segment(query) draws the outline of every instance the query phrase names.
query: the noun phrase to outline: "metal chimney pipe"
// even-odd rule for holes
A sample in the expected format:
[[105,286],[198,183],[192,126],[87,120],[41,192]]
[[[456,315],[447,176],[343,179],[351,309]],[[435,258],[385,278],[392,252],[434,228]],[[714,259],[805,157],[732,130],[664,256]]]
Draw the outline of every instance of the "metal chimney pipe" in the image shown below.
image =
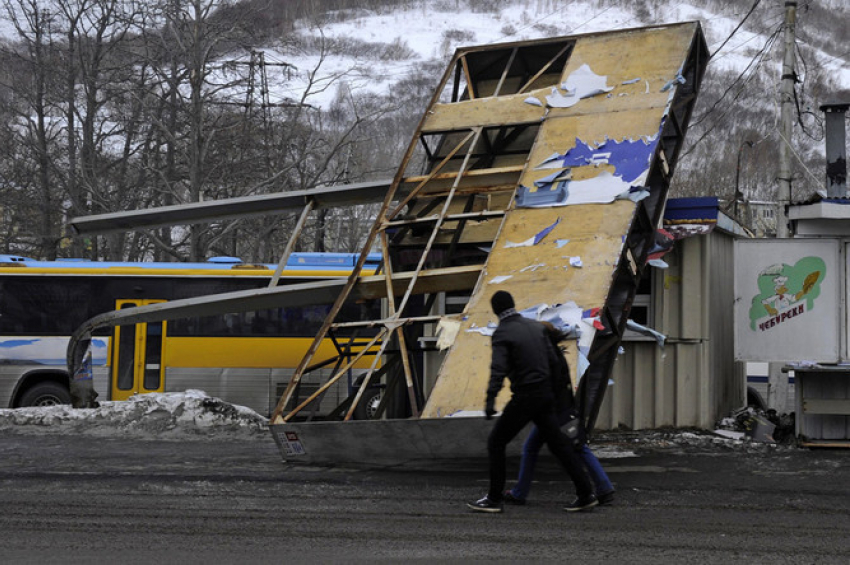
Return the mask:
[[846,136],[845,131],[845,113],[850,107],[850,103],[842,102],[832,102],[819,106],[825,115],[826,165],[826,189],[828,198],[847,198]]

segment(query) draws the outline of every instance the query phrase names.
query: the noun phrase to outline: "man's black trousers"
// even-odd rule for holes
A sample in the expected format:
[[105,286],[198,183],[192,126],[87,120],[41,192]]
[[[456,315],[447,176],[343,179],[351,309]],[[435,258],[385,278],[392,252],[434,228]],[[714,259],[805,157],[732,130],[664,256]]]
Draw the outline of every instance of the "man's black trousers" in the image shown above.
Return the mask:
[[506,445],[531,421],[537,426],[542,439],[567,472],[575,486],[577,496],[584,497],[594,493],[592,484],[577,454],[573,451],[568,438],[560,429],[555,410],[555,401],[549,390],[535,393],[515,393],[496,422],[488,438],[488,448],[490,471],[490,486],[488,497],[495,502],[502,501],[506,480]]

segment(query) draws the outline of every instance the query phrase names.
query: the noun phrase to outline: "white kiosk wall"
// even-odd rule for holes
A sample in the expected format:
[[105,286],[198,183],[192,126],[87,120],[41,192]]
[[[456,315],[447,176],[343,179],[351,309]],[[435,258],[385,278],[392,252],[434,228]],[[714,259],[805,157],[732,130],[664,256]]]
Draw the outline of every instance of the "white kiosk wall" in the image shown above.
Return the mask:
[[735,360],[751,361],[839,363],[841,355],[841,322],[845,315],[840,294],[844,272],[840,260],[840,245],[837,239],[752,239],[735,241]]

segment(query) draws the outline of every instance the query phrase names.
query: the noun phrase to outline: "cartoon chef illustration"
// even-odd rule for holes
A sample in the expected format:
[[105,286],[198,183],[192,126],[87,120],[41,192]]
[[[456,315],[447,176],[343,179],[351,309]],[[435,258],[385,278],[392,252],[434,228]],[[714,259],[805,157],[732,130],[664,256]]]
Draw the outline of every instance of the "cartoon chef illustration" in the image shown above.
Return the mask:
[[779,311],[789,307],[792,304],[798,301],[812,289],[820,274],[819,270],[809,274],[804,281],[802,289],[795,294],[791,294],[787,287],[788,277],[778,273],[773,279],[775,294],[762,300],[762,304],[769,314],[776,315]]

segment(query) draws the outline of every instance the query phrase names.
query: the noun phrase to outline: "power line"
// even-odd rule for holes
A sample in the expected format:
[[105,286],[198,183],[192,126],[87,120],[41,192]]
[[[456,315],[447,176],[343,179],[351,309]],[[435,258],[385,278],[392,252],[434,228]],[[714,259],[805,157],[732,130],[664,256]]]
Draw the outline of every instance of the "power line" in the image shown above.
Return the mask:
[[747,66],[738,76],[735,80],[731,82],[727,88],[708,110],[698,117],[694,121],[691,125],[696,126],[703,122],[707,117],[713,113],[731,90],[737,85],[748,71],[752,70],[748,78],[741,84],[736,97],[740,95],[744,87],[755,75],[755,71],[758,67],[766,54],[772,46],[783,27],[779,26],[767,40],[761,49],[756,53]]
[[752,6],[745,16],[733,30],[727,38],[709,57],[709,61],[718,53],[735,34],[743,25],[759,4],[761,0],[755,0]]

